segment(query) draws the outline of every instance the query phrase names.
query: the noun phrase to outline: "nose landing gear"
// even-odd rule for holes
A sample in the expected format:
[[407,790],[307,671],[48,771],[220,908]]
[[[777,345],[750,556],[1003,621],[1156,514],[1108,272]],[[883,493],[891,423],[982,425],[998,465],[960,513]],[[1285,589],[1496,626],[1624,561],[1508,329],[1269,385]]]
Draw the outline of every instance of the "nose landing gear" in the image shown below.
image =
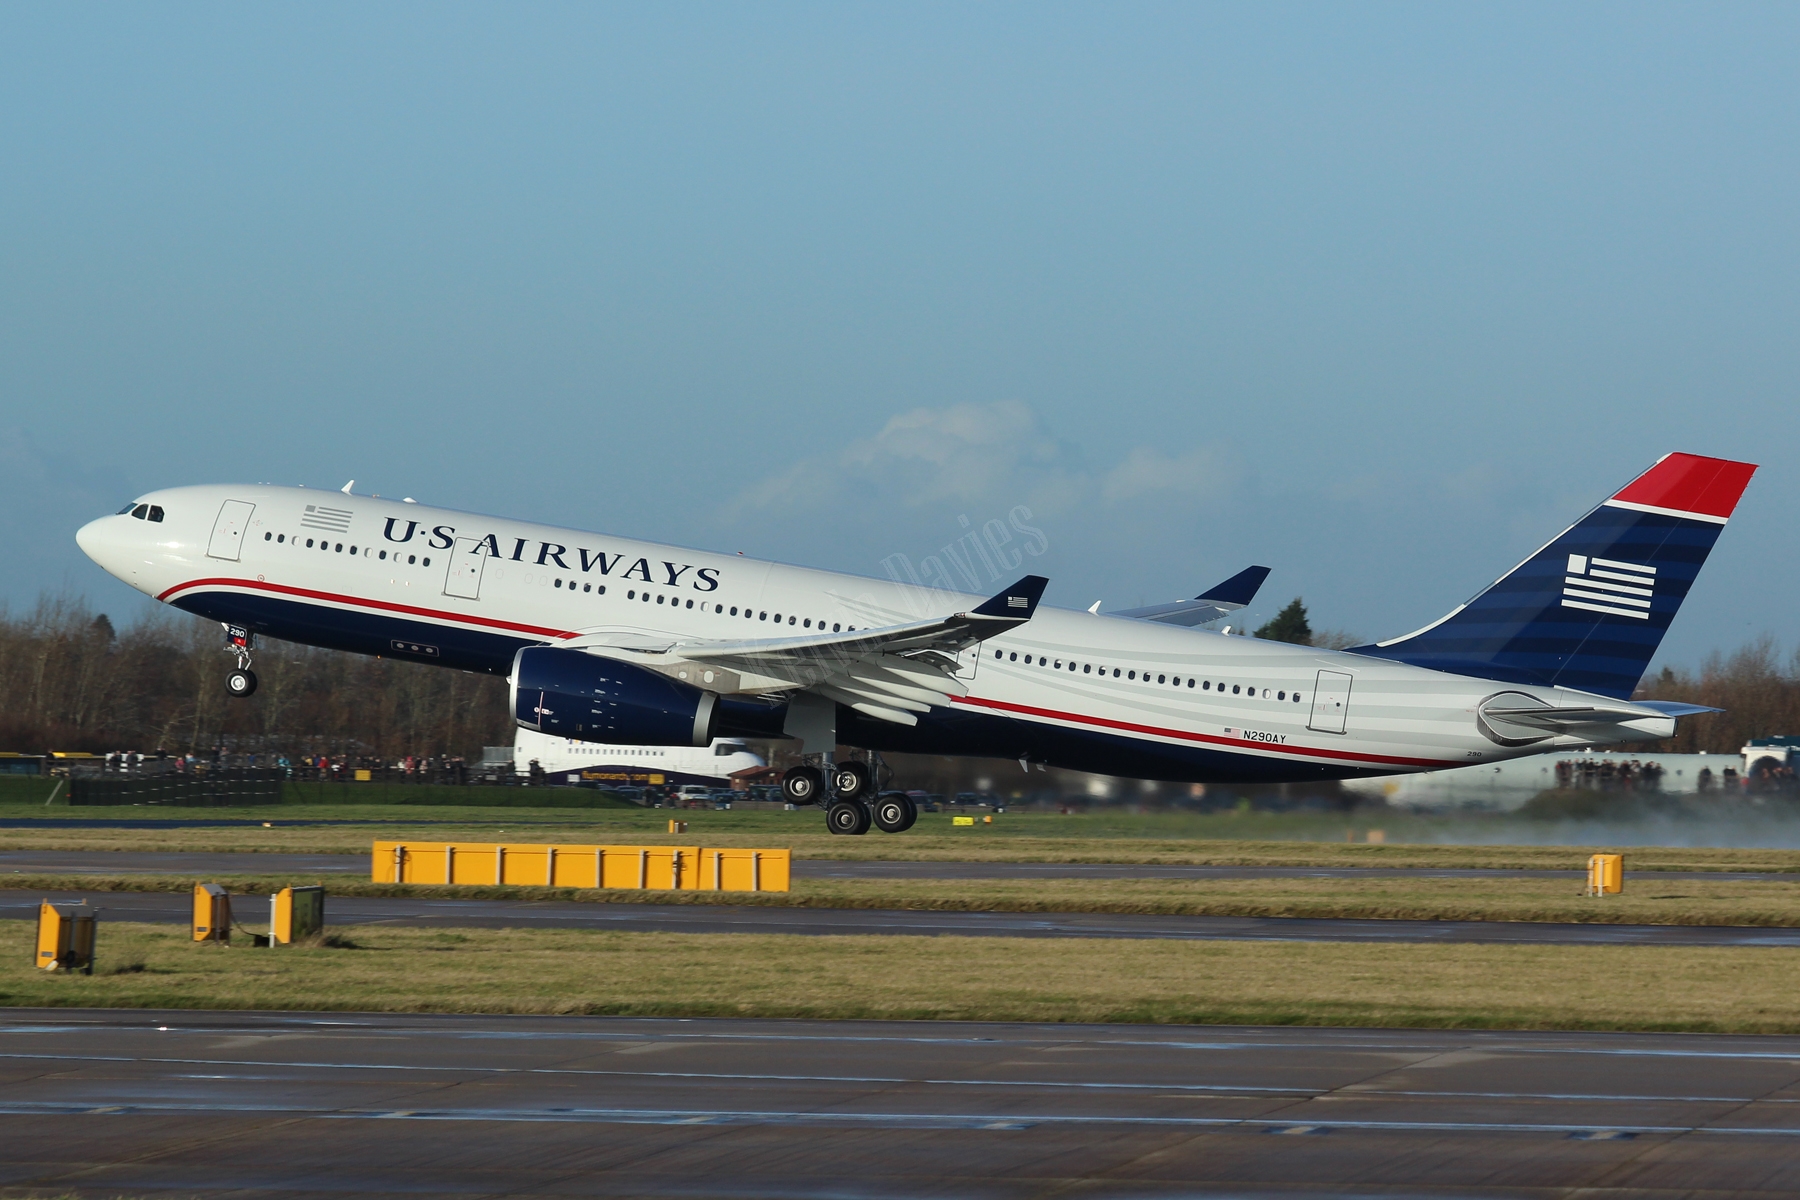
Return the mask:
[[256,691],[258,683],[257,676],[250,668],[252,660],[251,651],[254,644],[254,634],[246,629],[226,624],[224,628],[226,632],[228,643],[224,650],[237,658],[237,667],[226,675],[226,690],[231,696],[241,698],[248,697]]

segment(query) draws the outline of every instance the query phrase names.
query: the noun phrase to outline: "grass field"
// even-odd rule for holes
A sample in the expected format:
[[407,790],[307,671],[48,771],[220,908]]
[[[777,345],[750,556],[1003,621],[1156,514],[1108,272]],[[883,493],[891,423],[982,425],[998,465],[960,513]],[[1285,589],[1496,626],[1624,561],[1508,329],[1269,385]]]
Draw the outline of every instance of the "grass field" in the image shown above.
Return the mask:
[[[329,893],[344,896],[422,896],[470,899],[953,911],[1077,912],[1266,917],[1504,921],[1800,927],[1800,880],[1680,879],[1632,881],[1623,894],[1596,898],[1582,895],[1579,880],[1527,878],[1444,879],[1426,878],[1199,880],[798,880],[788,893],[722,893],[481,886],[418,886],[336,878],[323,879]],[[17,889],[100,894],[116,891],[188,892],[195,880],[183,877],[0,874],[0,886]],[[262,895],[291,884],[322,882],[309,875],[210,877],[235,895]]]
[[[898,836],[833,837],[825,832],[818,809],[787,811],[492,809],[330,805],[232,809],[88,808],[0,805],[0,819],[29,822],[24,828],[0,828],[0,849],[177,851],[191,850],[366,853],[374,839],[665,844],[672,814],[690,822],[684,842],[726,847],[789,846],[799,858],[1327,866],[1460,867],[1579,869],[1595,850],[1625,850],[1630,870],[1702,870],[1800,873],[1800,850],[1693,847],[1643,847],[1599,842],[1566,846],[1498,844],[1506,832],[1522,835],[1528,822],[1483,826],[1497,844],[1444,844],[1447,819],[1353,819],[1316,814],[1229,813],[1205,814],[1101,812],[1076,815],[1012,812],[997,815],[993,824],[953,830],[948,813],[922,815],[916,828]],[[256,824],[232,827],[91,829],[73,823],[82,819],[245,820]],[[1346,831],[1361,839],[1372,824],[1384,828],[1388,843],[1345,842]],[[330,821],[329,826],[272,824],[293,821]]]
[[0,1005],[37,1006],[931,1019],[1777,1032],[1800,1031],[1800,958],[1782,949],[1429,945],[1425,946],[877,937],[803,937],[555,931],[348,929],[348,945],[260,949],[195,945],[179,930],[123,923],[103,926],[96,976],[62,976],[28,968],[28,925],[9,921],[0,930]]

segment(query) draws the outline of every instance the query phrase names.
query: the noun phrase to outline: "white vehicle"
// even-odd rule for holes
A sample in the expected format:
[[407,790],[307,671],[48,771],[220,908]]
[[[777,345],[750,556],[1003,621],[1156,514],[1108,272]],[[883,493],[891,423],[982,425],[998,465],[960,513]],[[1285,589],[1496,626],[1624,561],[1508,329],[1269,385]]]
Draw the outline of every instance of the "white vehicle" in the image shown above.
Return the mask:
[[[255,635],[508,676],[515,721],[540,733],[611,746],[709,745],[718,737],[793,737],[818,764],[791,769],[783,784],[795,803],[828,799],[827,826],[844,834],[907,828],[915,814],[902,793],[873,796],[868,763],[835,760],[836,747],[1014,758],[1090,772],[1172,781],[1294,781],[1397,774],[1501,760],[1550,749],[1665,738],[1694,706],[1629,698],[1756,467],[1726,460],[1671,453],[1451,614],[1414,633],[1340,652],[1216,633],[1194,625],[1227,609],[1189,601],[1114,614],[1038,607],[1047,580],[1027,574],[991,599],[351,494],[257,485],[180,487],[151,493],[78,531],[80,547],[106,570],[159,600],[222,623],[239,662],[226,687],[242,697],[256,689],[250,659]],[[1009,568],[1022,564],[1018,544],[992,548]]]
[[514,766],[518,774],[525,775],[535,760],[553,783],[596,783],[606,786],[697,786],[703,794],[713,787],[728,786],[732,772],[765,765],[764,760],[737,741],[717,738],[708,746],[620,746],[559,737],[519,728],[514,745]]

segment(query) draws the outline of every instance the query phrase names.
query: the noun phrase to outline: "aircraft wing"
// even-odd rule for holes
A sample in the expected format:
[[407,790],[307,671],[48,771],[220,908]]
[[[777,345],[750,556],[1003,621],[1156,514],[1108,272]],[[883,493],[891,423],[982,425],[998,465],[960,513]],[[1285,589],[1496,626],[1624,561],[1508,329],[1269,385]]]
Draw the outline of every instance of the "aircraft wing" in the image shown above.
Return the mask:
[[1243,608],[1251,602],[1270,572],[1270,567],[1252,566],[1192,599],[1133,609],[1116,611],[1107,615],[1155,621],[1187,627],[1201,625]]
[[792,688],[816,692],[876,718],[906,725],[917,725],[916,715],[968,690],[955,676],[958,651],[1026,623],[1033,616],[1048,579],[1028,575],[975,608],[939,618],[842,633],[734,641],[677,642],[669,652],[682,659],[750,675],[778,680]]

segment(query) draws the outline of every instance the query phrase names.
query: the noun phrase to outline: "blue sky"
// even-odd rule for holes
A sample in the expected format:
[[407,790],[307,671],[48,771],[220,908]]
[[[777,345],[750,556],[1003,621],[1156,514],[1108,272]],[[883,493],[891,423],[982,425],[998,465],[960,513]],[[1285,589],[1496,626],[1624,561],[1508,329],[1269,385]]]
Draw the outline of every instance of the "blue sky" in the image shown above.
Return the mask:
[[340,486],[867,573],[896,553],[918,560],[1023,504],[1046,539],[1052,603],[1124,605],[1190,594],[1253,561],[1274,566],[1259,616],[1303,594],[1318,624],[1381,637],[1413,629],[1463,600],[1669,449],[1765,462],[1663,650],[1680,665],[1765,632],[1796,641],[1793,535],[1800,235],[1800,9],[1776,6],[1478,5],[432,6],[10,6],[0,11],[0,501],[1,599],[19,610],[46,588],[80,591],[118,615],[138,605],[73,547],[77,525],[156,485],[237,480]]

